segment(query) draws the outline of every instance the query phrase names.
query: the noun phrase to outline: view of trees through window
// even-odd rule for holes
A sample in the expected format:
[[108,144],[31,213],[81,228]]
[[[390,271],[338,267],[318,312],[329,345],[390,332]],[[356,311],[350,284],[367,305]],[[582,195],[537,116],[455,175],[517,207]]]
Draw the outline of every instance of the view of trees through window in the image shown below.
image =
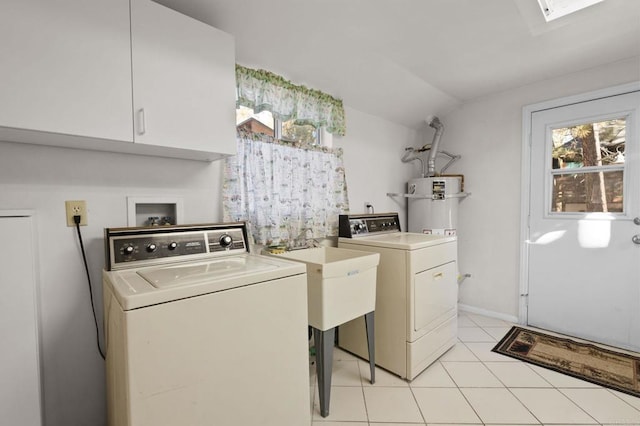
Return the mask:
[[289,141],[299,142],[305,144],[316,144],[318,134],[316,127],[310,124],[299,123],[294,120],[284,121],[282,125],[282,139]]
[[619,118],[610,120],[576,125],[552,130],[553,149],[551,157],[553,184],[551,212],[623,212],[623,190],[625,155],[625,118]]

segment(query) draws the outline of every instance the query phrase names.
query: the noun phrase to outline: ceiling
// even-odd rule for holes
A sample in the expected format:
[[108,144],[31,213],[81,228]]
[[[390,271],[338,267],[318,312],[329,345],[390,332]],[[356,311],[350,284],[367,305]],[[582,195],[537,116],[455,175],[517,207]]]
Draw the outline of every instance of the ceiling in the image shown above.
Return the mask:
[[414,128],[423,127],[425,116],[443,115],[465,102],[494,93],[640,55],[640,0],[608,0],[546,24],[536,0],[155,0],[158,2],[234,35],[236,42],[236,59],[239,64],[253,68],[263,68],[281,75],[295,83],[324,91],[343,100],[346,106]]

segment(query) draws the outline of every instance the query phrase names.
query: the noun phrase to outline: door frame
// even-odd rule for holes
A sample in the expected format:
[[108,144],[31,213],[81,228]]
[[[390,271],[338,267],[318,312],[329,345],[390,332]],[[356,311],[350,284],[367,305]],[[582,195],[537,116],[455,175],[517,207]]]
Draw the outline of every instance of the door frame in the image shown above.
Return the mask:
[[529,244],[527,244],[530,234],[530,194],[531,172],[530,166],[532,143],[532,114],[541,111],[624,94],[640,90],[640,81],[634,82],[570,96],[550,100],[524,106],[522,113],[522,143],[521,166],[521,206],[520,229],[520,256],[519,279],[519,305],[518,322],[524,325],[528,323],[528,304],[529,284],[528,280],[529,268]]

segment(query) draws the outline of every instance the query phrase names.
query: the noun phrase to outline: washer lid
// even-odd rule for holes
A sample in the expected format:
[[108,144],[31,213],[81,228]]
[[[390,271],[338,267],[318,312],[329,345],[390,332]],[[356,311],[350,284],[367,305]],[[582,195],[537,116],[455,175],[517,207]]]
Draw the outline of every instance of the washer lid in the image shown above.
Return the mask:
[[166,288],[185,285],[192,285],[208,281],[219,280],[241,274],[252,273],[271,270],[278,268],[278,264],[268,263],[263,260],[256,257],[240,256],[235,256],[207,262],[194,264],[190,263],[168,267],[150,268],[139,271],[136,273],[156,288]]
[[456,236],[447,236],[427,234],[402,232],[394,232],[396,233],[376,234],[367,235],[359,238],[339,238],[340,242],[349,244],[373,246],[407,250],[414,250],[454,241],[456,241]]
[[[303,263],[265,256],[247,254],[196,262],[186,262],[165,266],[151,266],[135,269],[125,269],[117,271],[104,271],[104,285],[114,296],[121,308],[126,311],[228,290],[261,283],[288,277],[306,274],[306,267]],[[305,279],[302,285],[306,285]]]

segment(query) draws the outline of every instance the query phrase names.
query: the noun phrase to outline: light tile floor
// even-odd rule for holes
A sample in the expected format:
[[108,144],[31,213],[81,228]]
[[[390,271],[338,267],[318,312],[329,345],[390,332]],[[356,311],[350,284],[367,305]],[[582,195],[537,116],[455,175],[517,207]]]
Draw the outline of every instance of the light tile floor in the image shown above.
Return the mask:
[[381,369],[376,368],[376,384],[370,385],[368,363],[337,348],[334,351],[330,414],[326,419],[320,416],[314,358],[310,369],[312,409],[312,426],[331,426],[494,425],[508,426],[519,425],[629,425],[640,426],[640,399],[491,352],[498,340],[503,337],[513,324],[467,312],[460,312],[458,343],[410,383]]

